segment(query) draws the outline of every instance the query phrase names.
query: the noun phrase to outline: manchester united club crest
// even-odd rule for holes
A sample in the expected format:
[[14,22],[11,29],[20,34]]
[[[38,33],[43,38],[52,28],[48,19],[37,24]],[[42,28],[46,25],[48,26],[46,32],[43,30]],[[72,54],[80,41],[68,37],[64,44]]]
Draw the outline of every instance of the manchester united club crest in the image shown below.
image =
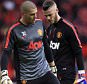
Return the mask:
[[61,38],[62,36],[62,32],[57,32],[57,38]]
[[21,83],[23,84],[27,84],[27,81],[26,80],[22,80]]
[[41,29],[37,29],[39,30],[37,31],[39,36],[42,36],[43,34],[43,33]]

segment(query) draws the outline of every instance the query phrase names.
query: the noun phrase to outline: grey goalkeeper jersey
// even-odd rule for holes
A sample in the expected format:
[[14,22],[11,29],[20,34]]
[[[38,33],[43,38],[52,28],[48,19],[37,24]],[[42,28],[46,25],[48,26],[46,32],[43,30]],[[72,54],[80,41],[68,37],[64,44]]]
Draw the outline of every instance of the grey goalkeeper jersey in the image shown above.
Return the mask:
[[[8,31],[6,39],[5,44],[4,50],[7,52],[10,52],[13,48],[14,52],[14,68],[15,66],[17,80],[31,80],[36,79],[43,76],[44,75],[49,71],[50,71],[50,68],[47,61],[45,57],[45,55],[46,54],[46,57],[47,56],[51,54],[47,54],[45,52],[44,54],[44,46],[47,47],[46,49],[48,50],[46,51],[50,53],[51,52],[47,49],[49,47],[46,42],[46,35],[44,29],[44,27],[42,21],[38,20],[36,20],[34,24],[29,25],[25,25],[20,22],[17,23],[12,26]],[[4,56],[6,56],[6,53],[4,53]],[[3,64],[2,68],[3,70],[3,66],[6,66]]]

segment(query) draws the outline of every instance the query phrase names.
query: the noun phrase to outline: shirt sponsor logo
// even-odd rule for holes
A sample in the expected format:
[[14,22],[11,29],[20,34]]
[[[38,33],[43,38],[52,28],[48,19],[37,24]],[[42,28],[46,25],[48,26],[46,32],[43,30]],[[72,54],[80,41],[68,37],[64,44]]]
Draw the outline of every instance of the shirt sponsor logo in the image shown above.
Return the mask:
[[41,48],[42,46],[42,41],[35,42],[31,41],[28,46],[28,50],[37,50]]
[[53,49],[59,49],[59,47],[60,43],[58,42],[59,43],[51,41],[50,42],[50,48]]

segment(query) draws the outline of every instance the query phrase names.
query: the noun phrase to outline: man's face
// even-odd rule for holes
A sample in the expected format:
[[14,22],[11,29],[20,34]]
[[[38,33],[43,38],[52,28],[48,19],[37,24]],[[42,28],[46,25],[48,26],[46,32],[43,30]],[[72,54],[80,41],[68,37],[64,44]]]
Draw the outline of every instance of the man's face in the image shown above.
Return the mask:
[[26,23],[34,23],[36,17],[37,9],[32,9],[30,10],[24,14],[24,16]]
[[47,20],[52,24],[56,22],[56,17],[58,12],[56,7],[54,6],[53,6],[48,9],[49,10],[44,11],[44,15],[45,15]]

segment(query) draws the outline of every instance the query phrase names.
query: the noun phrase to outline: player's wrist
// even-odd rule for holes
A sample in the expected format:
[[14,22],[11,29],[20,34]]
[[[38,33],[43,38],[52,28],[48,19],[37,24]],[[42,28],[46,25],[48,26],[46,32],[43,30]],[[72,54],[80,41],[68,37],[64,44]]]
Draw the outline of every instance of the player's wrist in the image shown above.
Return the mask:
[[78,78],[85,78],[85,70],[78,70]]
[[1,73],[1,84],[13,84],[8,75],[8,70],[2,70]]
[[2,70],[1,73],[1,77],[8,75],[8,70]]
[[83,83],[85,84],[86,82],[85,74],[85,70],[78,70],[78,73],[75,81],[74,84],[78,84]]
[[57,75],[57,69],[55,65],[54,66],[50,66],[51,70],[56,77]]
[[53,61],[52,61],[49,63],[50,67],[54,67],[55,66],[55,62]]
[[57,69],[55,65],[54,66],[50,66],[52,72],[57,72]]
[[85,74],[85,70],[78,70],[78,74]]

